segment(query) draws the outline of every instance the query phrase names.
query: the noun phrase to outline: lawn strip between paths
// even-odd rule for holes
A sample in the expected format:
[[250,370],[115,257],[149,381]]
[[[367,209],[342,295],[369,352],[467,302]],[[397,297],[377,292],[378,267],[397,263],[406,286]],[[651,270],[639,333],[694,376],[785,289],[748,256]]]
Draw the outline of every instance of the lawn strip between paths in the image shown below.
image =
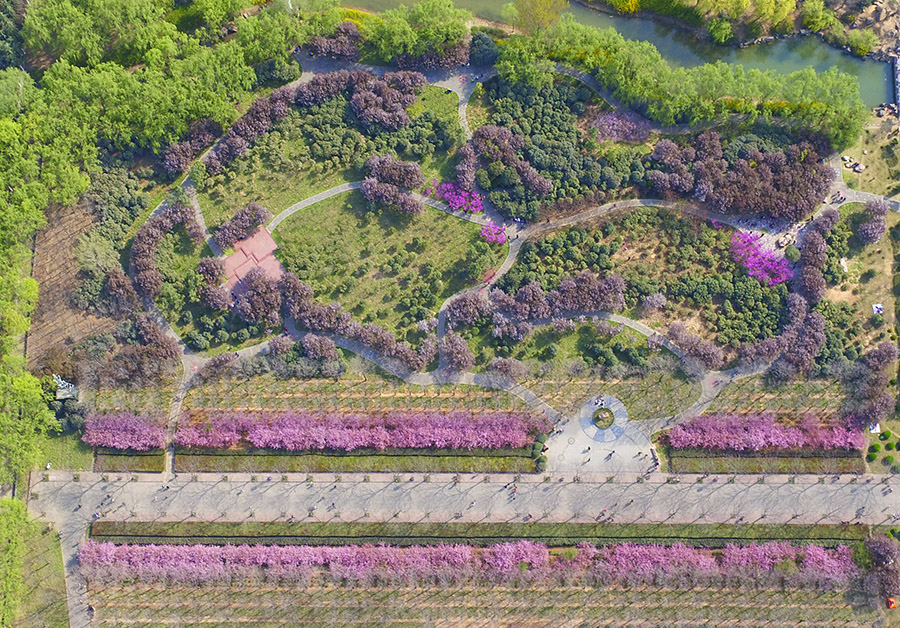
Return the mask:
[[90,526],[93,540],[125,544],[207,544],[338,545],[372,543],[404,546],[455,543],[483,546],[524,539],[556,547],[573,546],[581,542],[603,545],[628,542],[642,544],[663,544],[682,543],[699,547],[720,548],[730,543],[741,544],[775,541],[789,541],[802,544],[811,543],[827,547],[854,543],[868,537],[874,529],[869,526],[730,524],[629,524],[575,523],[473,523],[455,522],[436,524],[430,523],[370,522],[149,522],[97,521]]

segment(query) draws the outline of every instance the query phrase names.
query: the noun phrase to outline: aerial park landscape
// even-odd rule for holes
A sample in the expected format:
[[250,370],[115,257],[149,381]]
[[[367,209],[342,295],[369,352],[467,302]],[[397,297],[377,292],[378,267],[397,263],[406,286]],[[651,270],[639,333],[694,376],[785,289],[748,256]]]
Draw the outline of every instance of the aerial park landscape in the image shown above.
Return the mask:
[[882,2],[596,2],[517,0],[508,4],[422,0],[408,6],[390,2],[179,0],[0,3],[0,101],[4,168],[0,228],[0,374],[0,626],[740,626],[900,626],[900,439],[896,260],[900,259],[900,128],[896,100],[897,8]]

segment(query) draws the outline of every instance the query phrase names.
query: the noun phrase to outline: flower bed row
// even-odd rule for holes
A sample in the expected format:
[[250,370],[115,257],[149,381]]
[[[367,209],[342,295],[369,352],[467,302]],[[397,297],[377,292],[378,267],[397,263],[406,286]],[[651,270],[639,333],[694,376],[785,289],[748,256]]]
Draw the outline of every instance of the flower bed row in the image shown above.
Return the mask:
[[537,434],[548,431],[550,426],[546,419],[522,415],[499,413],[495,414],[400,412],[376,416],[370,415],[304,412],[281,414],[238,415],[222,414],[197,422],[179,426],[175,436],[176,445],[191,448],[230,448],[243,443],[259,448],[292,451],[306,451],[323,450],[352,451],[365,448],[378,450],[391,449],[420,449],[431,448],[461,450],[519,448],[529,445]]
[[152,418],[145,416],[138,416],[132,413],[121,413],[119,414],[96,414],[89,417],[85,422],[85,429],[81,440],[94,447],[102,447],[119,450],[147,451],[164,447],[166,438],[165,428]]
[[737,452],[746,451],[814,449],[827,450],[837,449],[862,450],[866,441],[863,432],[841,425],[823,425],[815,416],[807,416],[796,424],[788,424],[769,414],[747,415],[712,414],[698,416],[667,431],[668,444],[675,449],[700,449]]
[[87,540],[78,552],[83,576],[94,582],[203,583],[264,580],[308,584],[317,579],[336,584],[375,583],[425,584],[521,582],[543,584],[554,582],[627,585],[648,584],[677,586],[720,583],[838,589],[845,588],[859,574],[847,545],[830,550],[815,545],[797,546],[782,542],[740,546],[729,545],[718,552],[676,544],[671,546],[622,544],[598,548],[586,542],[568,550],[552,551],[545,545],[528,541],[507,542],[479,549],[465,544],[401,547],[383,545],[305,546],[116,545]]

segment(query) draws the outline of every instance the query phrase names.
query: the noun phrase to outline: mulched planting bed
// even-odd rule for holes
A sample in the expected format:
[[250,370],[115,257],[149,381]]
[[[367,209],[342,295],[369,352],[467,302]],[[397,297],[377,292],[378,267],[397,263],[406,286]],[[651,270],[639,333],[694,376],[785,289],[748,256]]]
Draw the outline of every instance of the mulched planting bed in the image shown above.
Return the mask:
[[583,541],[598,545],[623,542],[656,544],[679,543],[714,548],[726,545],[777,540],[816,544],[827,547],[850,544],[868,537],[873,531],[867,526],[798,525],[660,524],[528,523],[391,523],[275,522],[143,522],[97,521],[91,525],[91,537],[98,542],[141,544],[226,544],[257,543],[279,545],[338,545],[368,543],[384,543],[400,546],[459,542],[482,546],[518,539],[525,539],[553,546],[572,546]]

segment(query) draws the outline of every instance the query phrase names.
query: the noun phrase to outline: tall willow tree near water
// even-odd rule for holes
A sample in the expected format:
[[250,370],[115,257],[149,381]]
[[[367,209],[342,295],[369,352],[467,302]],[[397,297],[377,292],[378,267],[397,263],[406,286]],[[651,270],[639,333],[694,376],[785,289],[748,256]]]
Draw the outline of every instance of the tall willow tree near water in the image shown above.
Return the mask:
[[568,0],[516,0],[503,6],[503,18],[528,33],[544,29],[554,24],[569,5]]

